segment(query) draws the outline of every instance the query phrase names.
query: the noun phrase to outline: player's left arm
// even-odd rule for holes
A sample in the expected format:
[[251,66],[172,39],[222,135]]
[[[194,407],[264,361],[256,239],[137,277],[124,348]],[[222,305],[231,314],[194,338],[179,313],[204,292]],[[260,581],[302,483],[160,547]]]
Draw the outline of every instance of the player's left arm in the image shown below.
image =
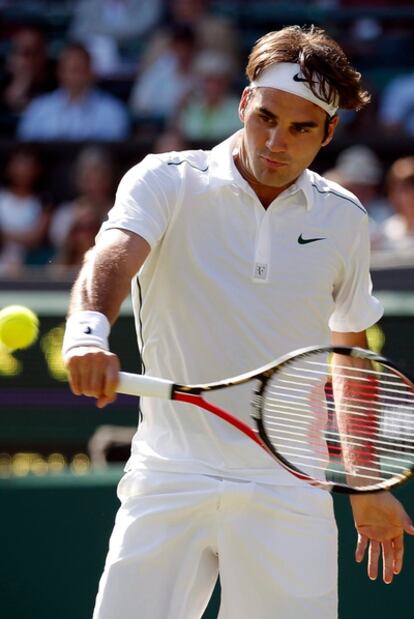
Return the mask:
[[[394,576],[400,572],[403,564],[404,544],[404,533],[414,535],[414,526],[409,516],[399,501],[388,491],[378,493],[351,495],[350,499],[355,525],[358,535],[355,557],[357,562],[362,562],[367,552],[368,560],[367,570],[369,578],[373,580],[377,579],[380,556],[382,556],[384,582],[388,584],[392,582]],[[365,331],[354,333],[331,332],[332,345],[345,346],[354,346],[367,348],[367,340]]]

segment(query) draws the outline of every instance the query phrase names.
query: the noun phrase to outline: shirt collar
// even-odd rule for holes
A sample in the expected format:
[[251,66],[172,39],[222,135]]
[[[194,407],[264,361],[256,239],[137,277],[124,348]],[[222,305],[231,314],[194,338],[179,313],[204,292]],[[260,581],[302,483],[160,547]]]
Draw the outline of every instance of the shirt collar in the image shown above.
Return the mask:
[[234,162],[233,153],[235,146],[242,131],[238,131],[227,139],[216,146],[211,150],[209,172],[209,180],[212,185],[217,186],[228,184],[238,184],[240,179],[244,181],[237,169]]
[[[220,143],[211,150],[209,170],[209,181],[211,186],[217,187],[229,184],[237,185],[245,190],[253,191],[248,183],[240,174],[234,162],[233,155],[234,149],[243,130],[240,130],[224,141]],[[311,172],[306,169],[290,187],[282,194],[286,196],[290,196],[301,190],[305,198],[307,211],[311,209],[313,205],[313,193],[311,181]]]
[[305,169],[302,173],[297,179],[286,191],[284,195],[289,196],[301,191],[304,196],[305,200],[305,205],[307,210],[311,210],[313,206],[313,190],[311,180],[311,176],[312,174],[309,170]]

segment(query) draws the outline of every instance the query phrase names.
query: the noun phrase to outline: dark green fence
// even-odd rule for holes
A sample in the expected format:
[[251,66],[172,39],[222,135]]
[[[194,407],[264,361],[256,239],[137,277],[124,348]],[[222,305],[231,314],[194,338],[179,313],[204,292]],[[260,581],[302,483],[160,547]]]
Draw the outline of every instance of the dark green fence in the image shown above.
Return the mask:
[[[72,474],[4,480],[0,481],[1,506],[0,511],[0,619],[90,619],[98,582],[117,505],[115,490],[121,471],[117,468],[103,474],[91,473],[76,476]],[[412,616],[412,587],[414,568],[414,539],[408,538],[404,571],[392,585],[368,581],[364,566],[354,563],[355,533],[346,497],[335,498],[340,534],[340,619],[366,619],[370,617],[385,619],[393,615]],[[406,485],[397,493],[414,517],[414,485]],[[213,619],[217,616],[219,596],[217,589],[204,618]],[[315,569],[318,569],[318,557],[315,555]]]

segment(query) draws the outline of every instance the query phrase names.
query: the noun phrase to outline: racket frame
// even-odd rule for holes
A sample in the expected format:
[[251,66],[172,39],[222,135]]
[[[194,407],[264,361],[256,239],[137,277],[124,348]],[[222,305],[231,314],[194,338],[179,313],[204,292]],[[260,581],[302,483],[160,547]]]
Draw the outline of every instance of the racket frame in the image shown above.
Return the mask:
[[257,426],[258,433],[262,441],[273,455],[289,472],[315,486],[340,494],[365,494],[376,493],[400,486],[408,481],[414,473],[414,464],[400,475],[400,479],[394,478],[382,481],[381,484],[376,484],[354,487],[344,484],[318,480],[306,475],[301,470],[291,463],[279,452],[275,448],[269,439],[263,421],[262,404],[267,383],[270,378],[293,360],[304,358],[311,355],[320,353],[322,354],[331,353],[378,362],[397,373],[402,380],[414,391],[414,383],[396,365],[385,357],[369,350],[357,347],[339,346],[328,346],[326,347],[309,347],[301,349],[287,355],[281,361],[275,363],[274,371],[270,373],[267,368],[259,374],[260,388],[256,390],[252,416]]
[[[263,421],[263,403],[266,386],[271,377],[279,372],[292,361],[316,354],[326,354],[330,353],[377,362],[397,373],[402,380],[414,391],[413,381],[390,360],[372,351],[357,347],[339,346],[308,346],[282,356],[276,360],[257,369],[231,378],[211,383],[187,385],[152,377],[120,372],[120,379],[117,391],[128,395],[158,397],[175,401],[192,404],[210,412],[232,425],[245,434],[261,447],[285,469],[296,477],[316,487],[342,494],[365,494],[379,492],[403,485],[414,473],[414,464],[397,478],[386,479],[379,484],[357,487],[316,479],[300,470],[275,449],[268,437]],[[251,427],[223,409],[202,398],[205,393],[243,384],[256,379],[259,383],[254,392],[251,416],[256,425],[256,429]]]

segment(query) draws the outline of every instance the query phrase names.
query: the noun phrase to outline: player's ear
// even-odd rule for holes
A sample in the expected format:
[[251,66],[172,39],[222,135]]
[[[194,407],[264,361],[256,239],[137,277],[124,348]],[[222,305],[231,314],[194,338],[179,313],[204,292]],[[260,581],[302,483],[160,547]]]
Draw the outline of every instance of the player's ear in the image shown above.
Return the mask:
[[326,136],[325,137],[323,143],[322,141],[322,146],[324,146],[328,145],[331,141],[334,135],[336,128],[339,123],[340,119],[338,115],[335,115],[329,122],[327,126]]
[[245,113],[247,105],[249,100],[252,95],[252,90],[248,87],[246,87],[243,91],[240,101],[239,106],[239,117],[242,122],[244,122],[245,118]]

